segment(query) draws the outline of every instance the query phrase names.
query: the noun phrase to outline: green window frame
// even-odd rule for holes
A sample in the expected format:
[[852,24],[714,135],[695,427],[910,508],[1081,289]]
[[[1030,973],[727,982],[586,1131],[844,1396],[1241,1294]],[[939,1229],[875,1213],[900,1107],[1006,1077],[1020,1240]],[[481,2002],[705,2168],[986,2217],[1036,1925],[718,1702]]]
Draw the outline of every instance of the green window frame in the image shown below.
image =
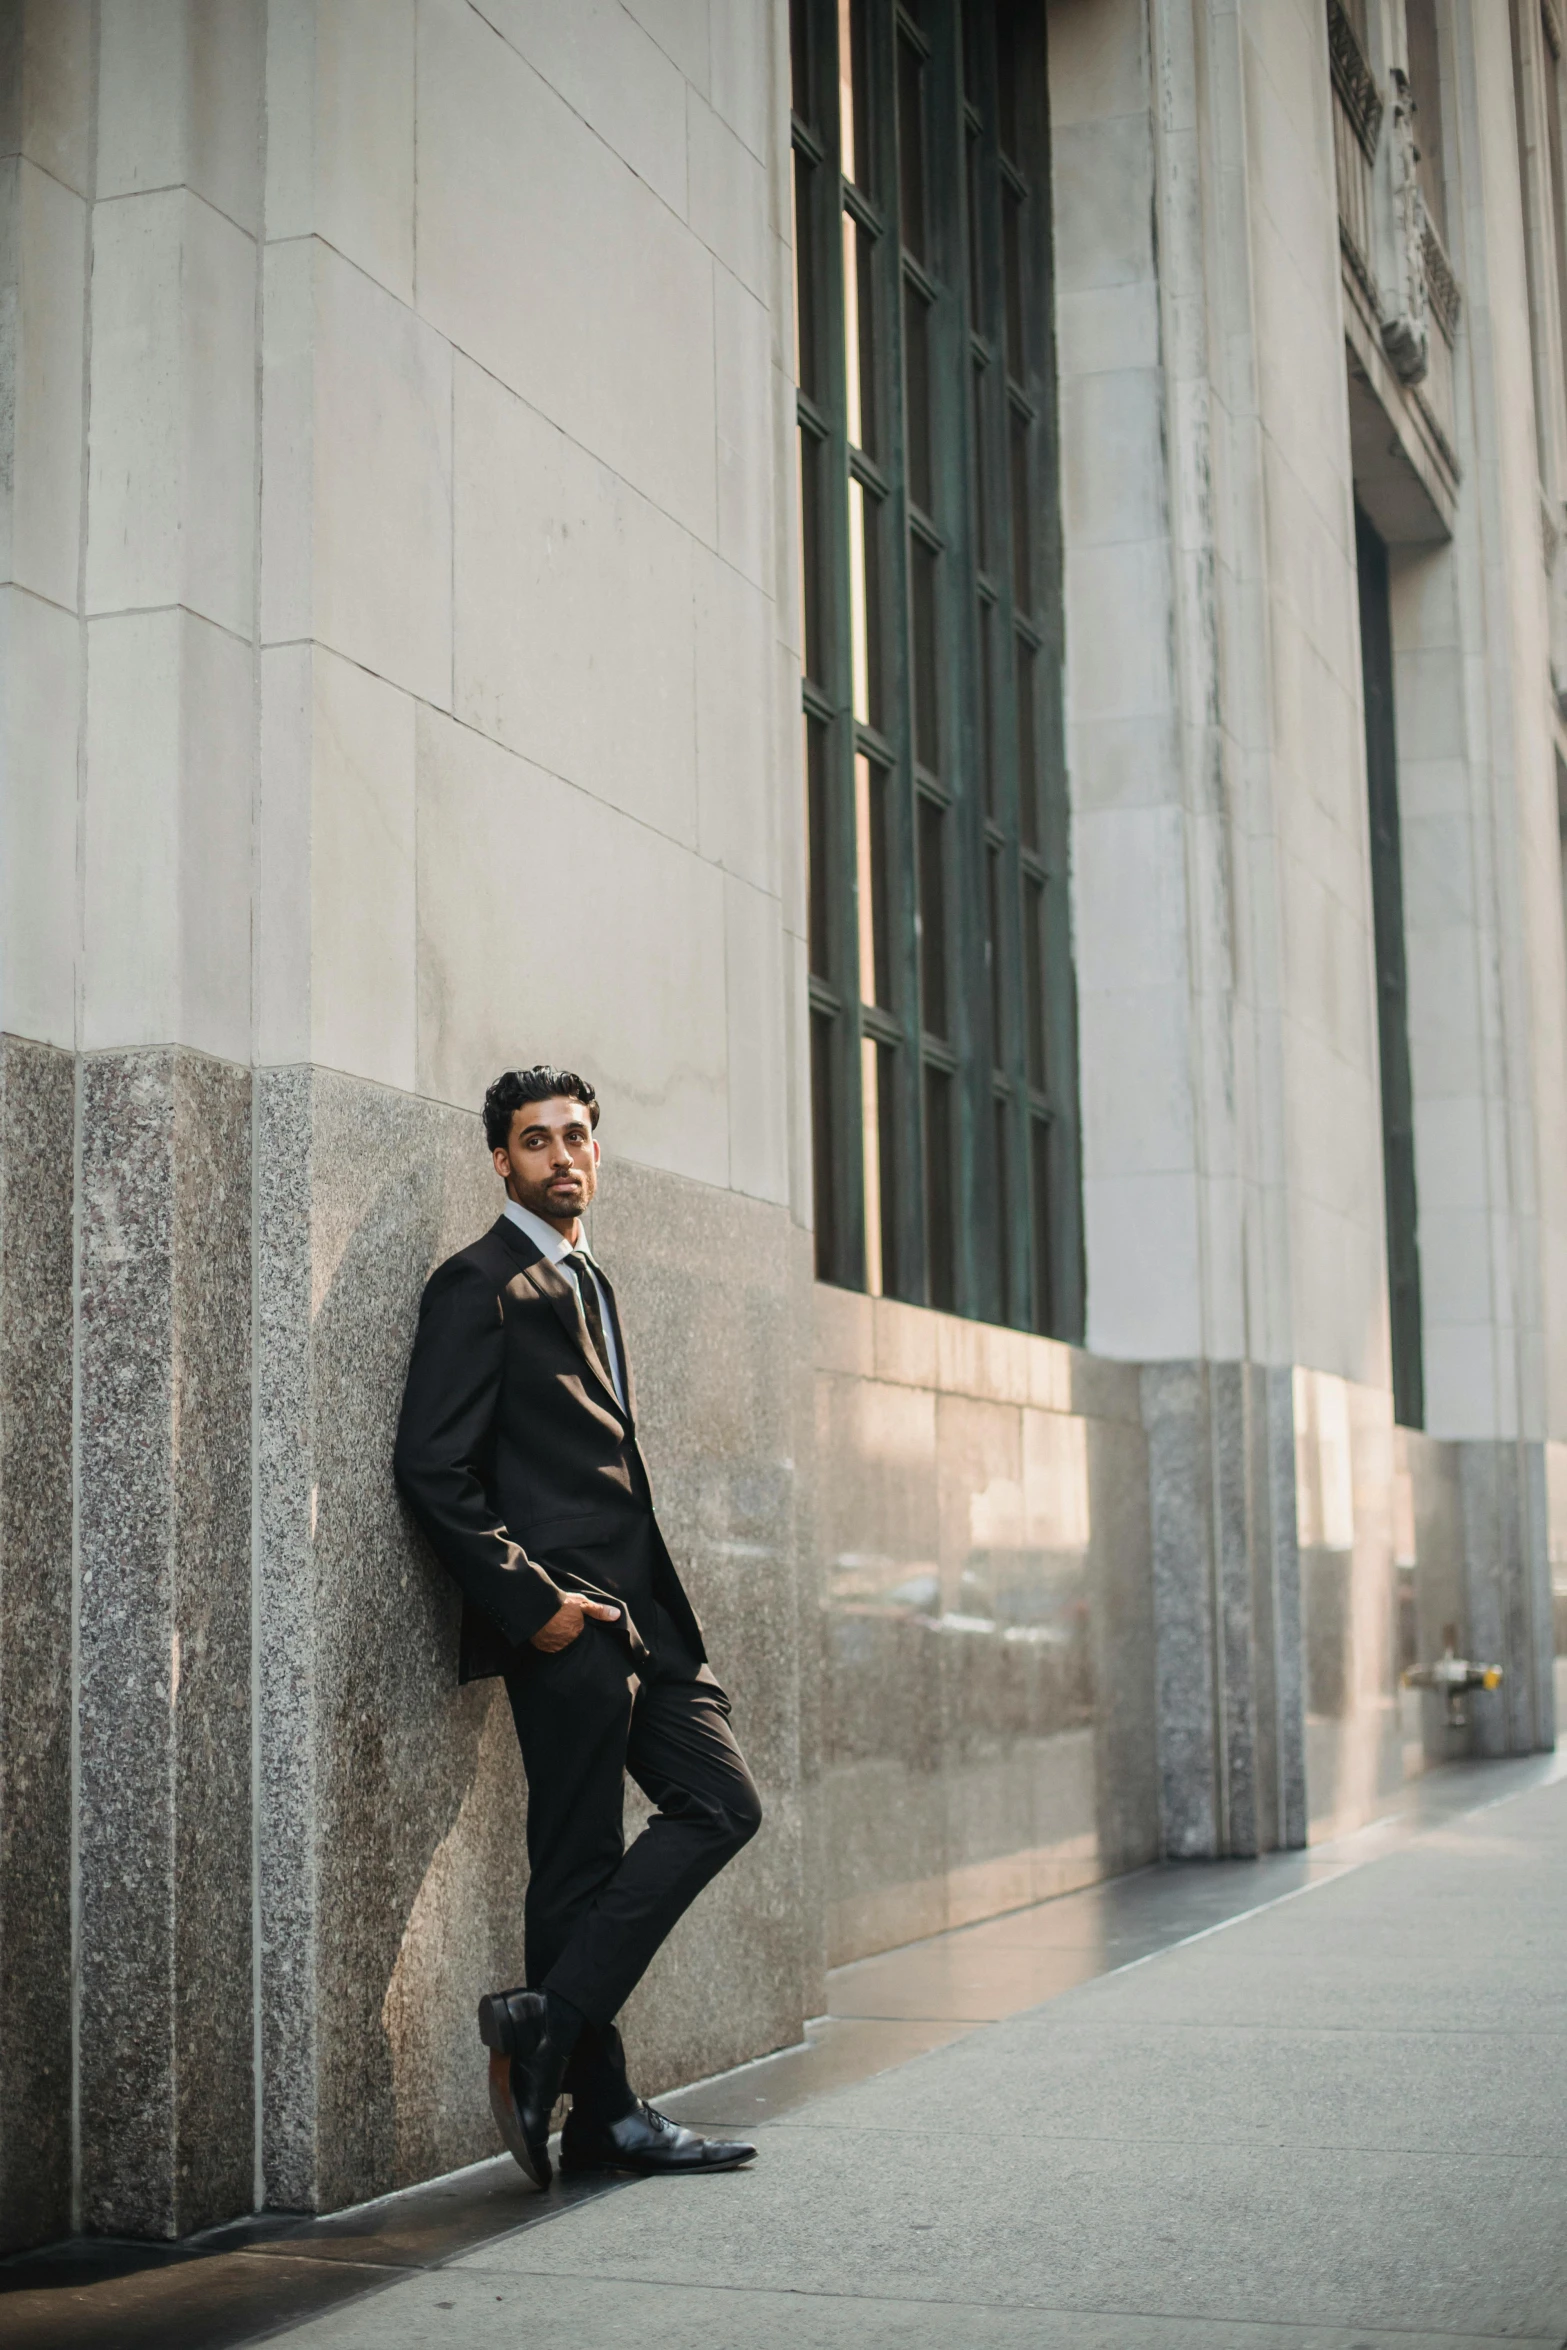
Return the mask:
[[1061,597],[1044,11],[1037,0],[791,0],[791,34],[813,1141],[818,1277],[1075,1340],[1083,1328],[1081,1188],[1061,683]]

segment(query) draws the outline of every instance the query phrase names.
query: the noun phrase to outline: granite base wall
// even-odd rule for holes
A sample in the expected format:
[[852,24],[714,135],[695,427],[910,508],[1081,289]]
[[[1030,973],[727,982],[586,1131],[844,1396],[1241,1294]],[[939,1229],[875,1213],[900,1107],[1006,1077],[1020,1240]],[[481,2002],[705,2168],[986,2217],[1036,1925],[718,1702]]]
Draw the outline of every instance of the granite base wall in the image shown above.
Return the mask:
[[250,1427],[251,1418],[250,1081],[246,1072],[183,1051],[91,1054],[81,1061],[78,1283],[79,1481],[78,2110],[81,2220],[90,2230],[176,2237],[244,2209],[252,2201]]
[[[261,2193],[271,2206],[329,2209],[452,2168],[494,2150],[472,2020],[475,1987],[520,1974],[526,1791],[500,1686],[457,1687],[457,1597],[398,1503],[387,1464],[420,1291],[432,1266],[491,1222],[499,1204],[477,1117],[316,1069],[250,1073],[175,1050],[71,1056],[5,1039],[0,1060],[0,2199],[8,2247],[85,2227],[166,2238],[253,2208],[260,2082]],[[632,2063],[651,2091],[788,2043],[824,2004],[826,1964],[1038,1899],[1160,1855],[1259,1851],[1364,1815],[1382,1788],[1454,1746],[1396,1687],[1408,1574],[1420,1653],[1449,1621],[1508,1673],[1462,1750],[1516,1752],[1551,1738],[1544,1470],[1540,1448],[1441,1444],[1393,1430],[1386,1398],[1311,1374],[1223,1364],[1112,1365],[1051,1342],[820,1287],[788,1212],[637,1166],[607,1163],[592,1233],[621,1290],[662,1520],[701,1612],[768,1810],[767,1827],[679,1929],[627,2011]]]
[[75,1064],[71,1055],[11,1037],[0,1038],[0,2253],[67,2231],[71,2216],[72,1249]]
[[811,1654],[821,1704],[819,1808],[828,1953],[834,1963],[1062,1892],[1158,1854],[1148,1569],[1147,1458],[1135,1368],[1099,1363],[1066,1345],[825,1287],[816,1292],[816,1561],[821,1626]]

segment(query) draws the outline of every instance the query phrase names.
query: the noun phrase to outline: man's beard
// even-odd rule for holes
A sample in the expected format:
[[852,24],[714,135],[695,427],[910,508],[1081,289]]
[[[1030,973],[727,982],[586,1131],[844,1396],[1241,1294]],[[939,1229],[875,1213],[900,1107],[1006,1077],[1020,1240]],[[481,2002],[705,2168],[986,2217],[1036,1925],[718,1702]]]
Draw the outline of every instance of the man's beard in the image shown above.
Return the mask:
[[584,1179],[576,1178],[568,1191],[562,1188],[559,1192],[548,1186],[532,1187],[521,1197],[520,1204],[547,1219],[578,1215],[588,1206],[592,1194]]

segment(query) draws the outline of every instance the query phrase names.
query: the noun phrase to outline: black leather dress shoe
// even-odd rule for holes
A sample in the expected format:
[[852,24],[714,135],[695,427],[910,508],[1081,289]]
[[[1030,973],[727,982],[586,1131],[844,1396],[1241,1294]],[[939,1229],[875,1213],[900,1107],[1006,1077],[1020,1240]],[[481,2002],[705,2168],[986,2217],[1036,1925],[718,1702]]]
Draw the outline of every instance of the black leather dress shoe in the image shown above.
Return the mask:
[[735,2168],[755,2158],[756,2147],[744,2141],[708,2140],[665,2117],[644,2101],[638,2101],[632,2112],[618,2120],[578,2123],[575,2113],[569,2116],[562,2134],[561,2165],[563,2173],[610,2167],[648,2173],[704,2172]]
[[490,2050],[489,2093],[492,2112],[506,2146],[528,2178],[541,2190],[549,2185],[552,2173],[548,2149],[549,2125],[571,2049],[550,2035],[545,1997],[535,1991],[517,1990],[485,1996],[479,2007],[480,2038]]

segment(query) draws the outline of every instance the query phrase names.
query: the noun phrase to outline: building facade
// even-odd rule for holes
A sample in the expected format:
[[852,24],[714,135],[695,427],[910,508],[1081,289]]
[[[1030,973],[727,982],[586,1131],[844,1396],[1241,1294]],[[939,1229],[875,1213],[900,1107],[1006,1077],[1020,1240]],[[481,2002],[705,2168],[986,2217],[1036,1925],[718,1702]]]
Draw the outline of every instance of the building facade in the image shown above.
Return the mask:
[[[337,2207],[490,2151],[473,2001],[518,1972],[524,1789],[503,1692],[456,1682],[456,1602],[393,1494],[390,1437],[422,1281],[497,1211],[477,1105],[500,1068],[544,1057],[587,1070],[603,1096],[606,1172],[592,1233],[623,1294],[656,1491],[761,1783],[769,1826],[674,1937],[626,2019],[648,2085],[692,2077],[797,2039],[832,1964],[1162,1857],[1247,1856],[1355,1822],[1427,1762],[1552,1744],[1552,1561],[1567,1588],[1567,231],[1560,0],[217,0],[5,0],[0,24],[0,2236],[7,2248],[83,2229],[172,2237],[255,2207]],[[1504,1671],[1458,1726],[1399,1680],[1448,1642]]]

